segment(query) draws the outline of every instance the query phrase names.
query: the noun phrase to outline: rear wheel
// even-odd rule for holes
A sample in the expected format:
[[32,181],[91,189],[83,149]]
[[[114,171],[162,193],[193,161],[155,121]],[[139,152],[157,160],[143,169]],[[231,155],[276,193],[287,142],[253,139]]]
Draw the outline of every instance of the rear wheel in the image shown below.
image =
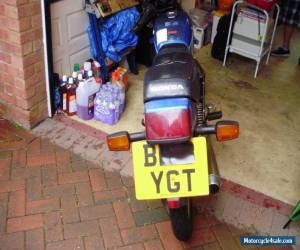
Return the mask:
[[179,208],[174,209],[170,209],[169,212],[172,226],[173,232],[176,238],[181,241],[186,241],[190,239],[191,238],[193,229],[191,212],[190,203]]

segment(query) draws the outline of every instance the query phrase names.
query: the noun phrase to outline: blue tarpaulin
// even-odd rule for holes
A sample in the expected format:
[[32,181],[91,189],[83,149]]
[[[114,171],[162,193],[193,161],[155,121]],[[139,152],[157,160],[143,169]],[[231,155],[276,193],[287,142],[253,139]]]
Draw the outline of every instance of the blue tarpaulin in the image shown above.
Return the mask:
[[[131,31],[135,24],[138,20],[140,15],[136,8],[134,7],[119,12],[108,18],[104,19],[101,29],[99,28],[101,33],[102,43],[102,49],[106,56],[115,62],[121,61],[122,56],[125,51],[128,47],[137,46],[138,37]],[[94,58],[96,58],[97,53],[94,39],[92,33],[92,27],[90,24],[87,29],[89,36],[91,48],[91,52]]]

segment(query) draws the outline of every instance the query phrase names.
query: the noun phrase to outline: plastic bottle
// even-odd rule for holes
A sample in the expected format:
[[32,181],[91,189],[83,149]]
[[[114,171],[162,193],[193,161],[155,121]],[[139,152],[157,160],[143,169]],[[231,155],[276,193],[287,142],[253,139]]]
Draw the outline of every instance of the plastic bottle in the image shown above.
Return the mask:
[[100,79],[102,82],[101,75],[101,71],[100,64],[96,61],[94,61],[94,70],[95,68],[94,73],[95,79],[99,81],[98,79]]
[[91,69],[91,62],[87,61],[85,62],[84,63],[84,70],[83,77],[84,79],[88,78],[88,73]]
[[77,111],[76,102],[76,83],[75,85],[72,77],[70,77],[68,81],[67,90],[67,100],[66,107],[67,105],[67,110],[66,110],[68,115],[71,116],[75,115]]
[[107,108],[108,113],[107,118],[107,123],[110,125],[112,125],[116,123],[115,110],[116,108],[114,102],[113,96],[111,91],[108,92],[107,102],[107,106],[108,110]]
[[88,75],[87,79],[92,78],[93,78],[93,71],[91,70],[88,71]]
[[102,115],[102,109],[101,105],[102,99],[102,91],[101,91],[97,93],[94,100],[94,119],[100,121],[102,121],[103,120]]
[[120,97],[120,114],[124,112],[125,108],[125,86],[121,80],[119,75],[116,71],[113,75],[113,78],[114,82],[118,87],[120,91],[119,93]]
[[72,75],[73,81],[74,84],[78,85],[78,72],[77,71],[73,71]]
[[122,89],[125,93],[125,86],[122,80],[121,79],[121,78],[118,72],[116,71],[115,71],[112,76],[113,82],[114,84],[118,85],[120,89]]
[[79,72],[80,68],[80,65],[77,63],[76,62],[73,66],[73,71],[75,72]]
[[108,119],[109,114],[108,107],[107,98],[105,94],[103,100],[101,104],[102,110],[102,120],[104,123],[108,123],[108,121],[109,117]]
[[77,87],[76,91],[77,115],[82,119],[85,120],[89,120],[93,118],[94,116],[94,99],[96,94],[99,90],[100,88],[100,84],[98,84],[95,80],[95,78],[90,76],[90,78],[89,79],[80,81],[78,88]]
[[95,105],[94,110],[95,108],[94,117],[95,119],[104,123],[110,124],[111,125],[115,124],[118,120],[120,116],[120,95],[121,87],[116,84],[112,84],[109,82],[106,84],[101,85],[101,87],[99,91],[96,95],[94,103]]
[[118,67],[117,69],[118,75],[119,73],[120,78],[122,81],[125,87],[125,92],[127,92],[129,87],[129,85],[128,78],[129,78],[127,69],[126,69],[122,67]]
[[120,93],[120,111],[122,114],[125,110],[125,106],[126,105],[125,101],[126,103],[125,98],[125,93],[123,92],[124,93]]
[[100,85],[102,84],[102,79],[100,78],[95,78],[96,82]]
[[107,122],[107,113],[106,106],[105,93],[106,92],[101,89],[96,95],[94,103],[95,104],[94,109],[94,119],[102,122],[105,123]]
[[82,80],[83,82],[83,76],[80,72],[78,75],[78,79],[77,77],[78,81],[78,85]]
[[60,87],[61,93],[61,108],[65,113],[67,109],[67,75],[63,75],[62,80]]
[[120,96],[119,91],[118,89],[114,89],[113,93],[115,108],[115,118],[116,122],[119,120],[121,112],[120,111]]

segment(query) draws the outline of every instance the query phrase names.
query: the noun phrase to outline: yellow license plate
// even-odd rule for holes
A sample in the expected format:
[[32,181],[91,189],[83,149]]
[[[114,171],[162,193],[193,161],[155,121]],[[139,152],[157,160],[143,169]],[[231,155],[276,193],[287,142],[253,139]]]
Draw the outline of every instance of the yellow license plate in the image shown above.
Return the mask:
[[132,143],[133,162],[136,197],[138,200],[151,199],[156,199],[182,197],[200,196],[209,194],[208,171],[207,154],[206,141],[205,137],[198,137],[191,140],[194,150],[194,160],[191,164],[177,165],[161,165],[159,145],[151,146],[145,141],[141,141]]

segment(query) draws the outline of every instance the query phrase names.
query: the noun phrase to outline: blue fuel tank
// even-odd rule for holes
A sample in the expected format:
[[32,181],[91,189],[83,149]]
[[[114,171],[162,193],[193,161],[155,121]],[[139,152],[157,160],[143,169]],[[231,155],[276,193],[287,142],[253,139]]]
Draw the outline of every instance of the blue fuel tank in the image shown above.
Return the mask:
[[154,26],[154,42],[156,53],[165,45],[172,44],[184,44],[192,53],[193,45],[193,39],[192,24],[190,19],[188,15],[183,11],[169,11],[159,16],[156,20]]

